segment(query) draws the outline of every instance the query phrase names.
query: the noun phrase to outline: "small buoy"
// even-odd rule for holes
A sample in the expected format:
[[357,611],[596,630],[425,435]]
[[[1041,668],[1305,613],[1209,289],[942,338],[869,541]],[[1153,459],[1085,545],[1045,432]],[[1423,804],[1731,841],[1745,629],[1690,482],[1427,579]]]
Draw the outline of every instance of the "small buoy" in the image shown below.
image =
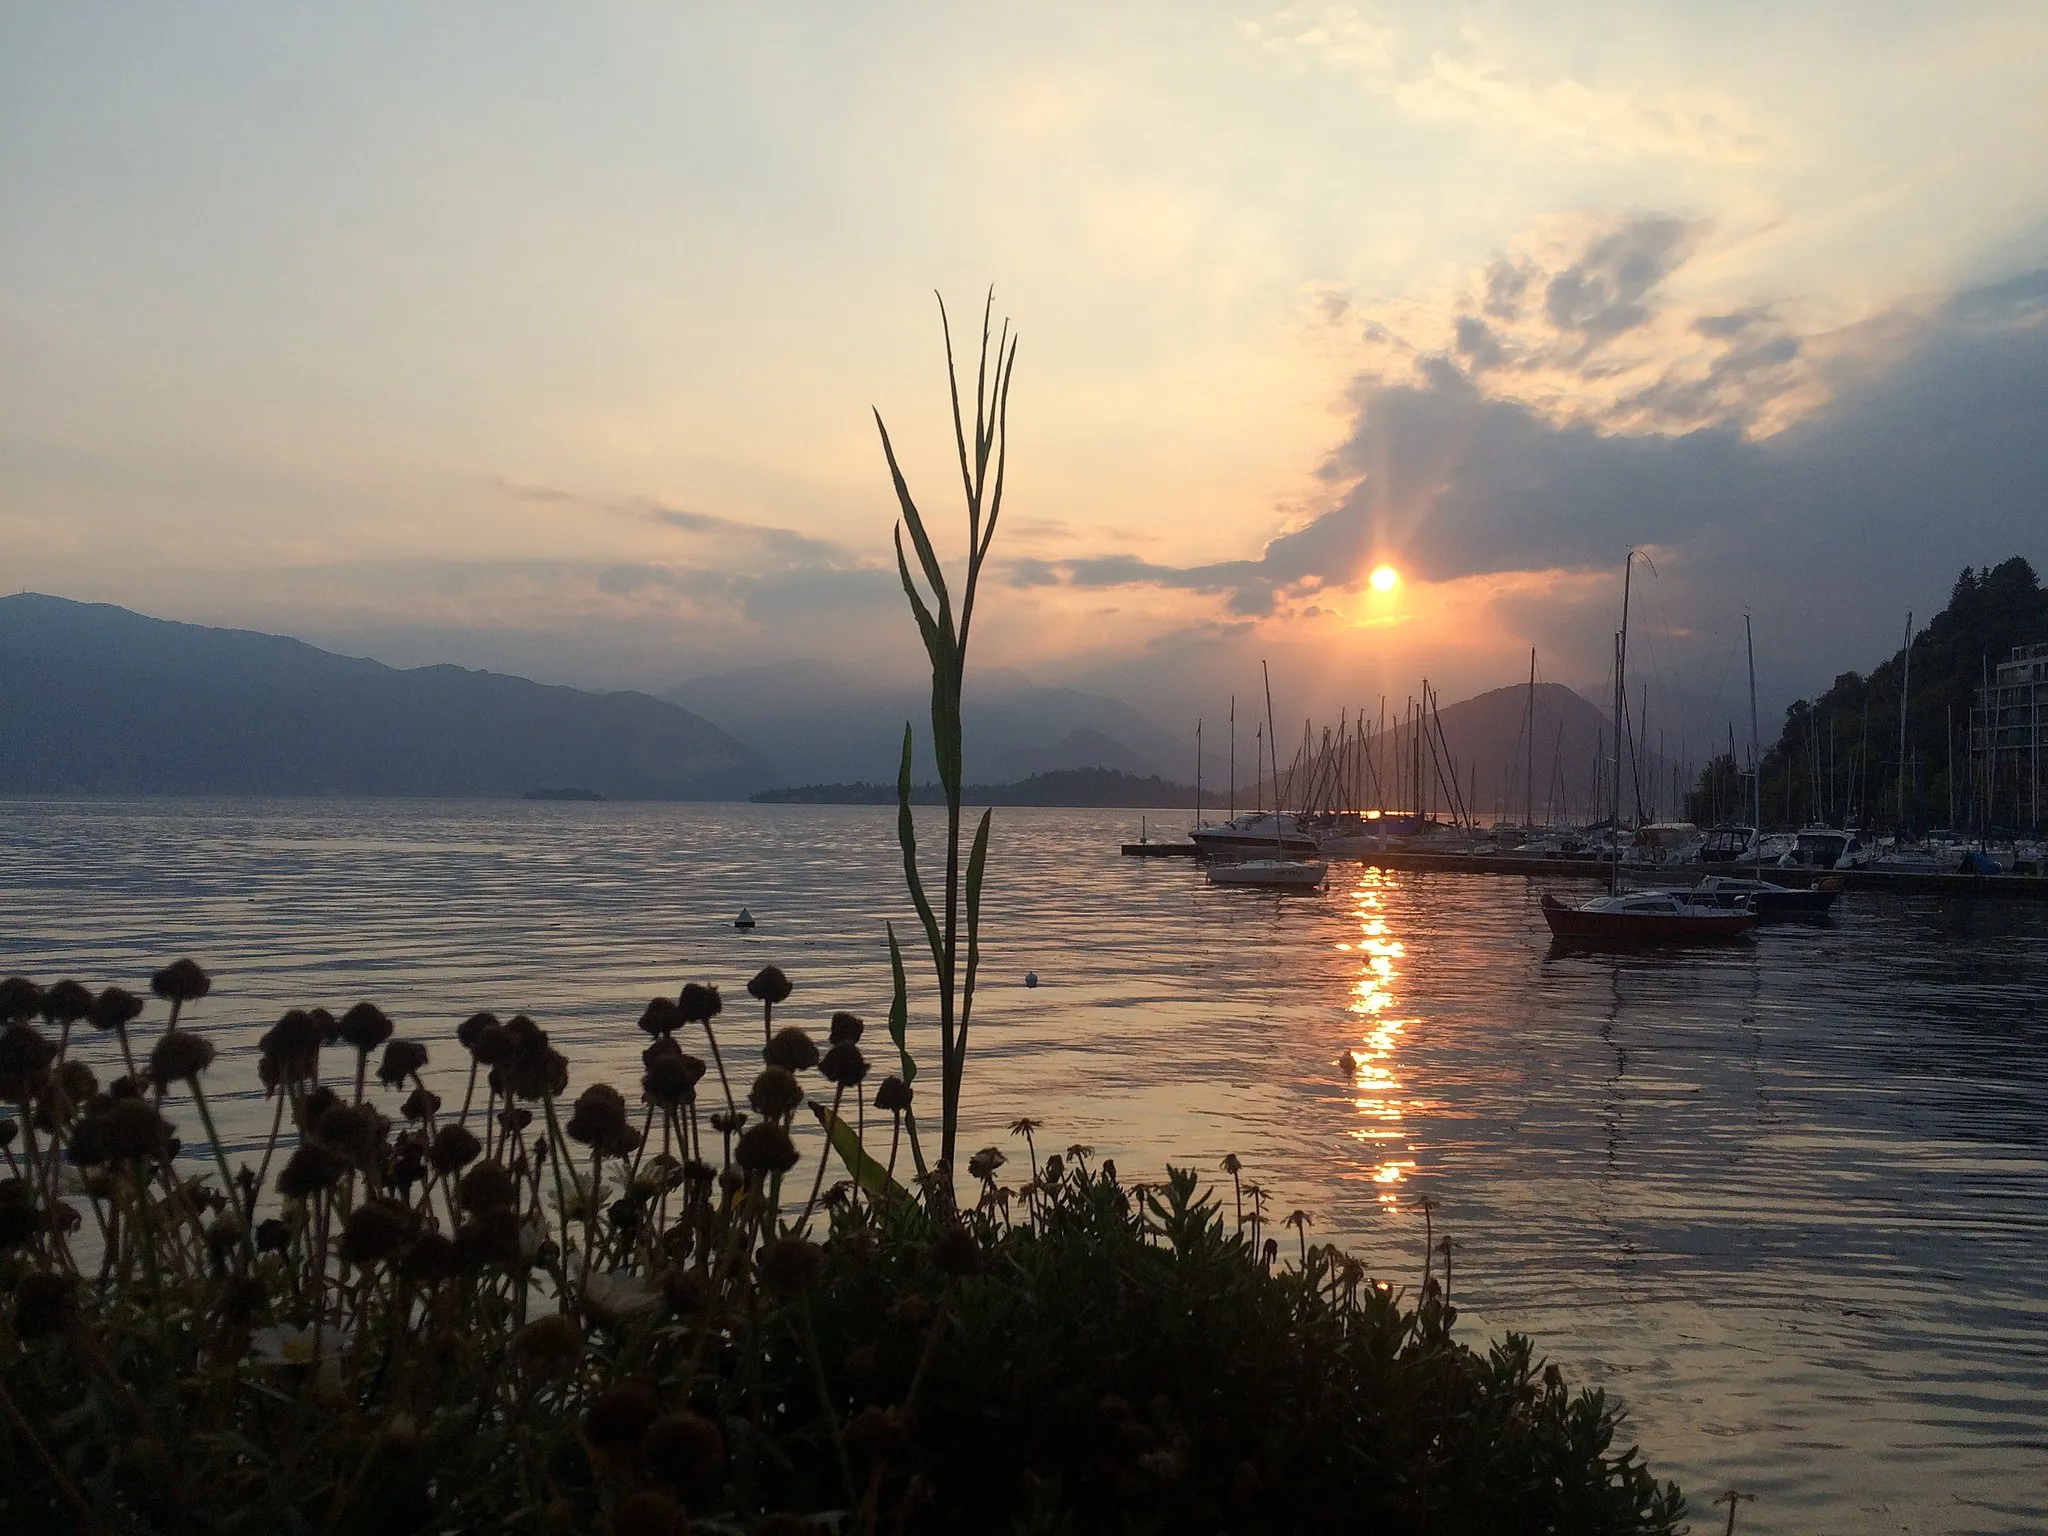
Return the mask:
[[1347,1050],[1338,1059],[1338,1065],[1348,1074],[1355,1073],[1360,1063],[1358,1058],[1351,1052]]
[[1036,988],[1039,983],[1039,978],[1035,970],[1025,972],[1024,983],[1027,988]]
[[747,908],[743,906],[737,916],[733,925],[736,929],[745,930],[752,930],[756,925],[755,919]]

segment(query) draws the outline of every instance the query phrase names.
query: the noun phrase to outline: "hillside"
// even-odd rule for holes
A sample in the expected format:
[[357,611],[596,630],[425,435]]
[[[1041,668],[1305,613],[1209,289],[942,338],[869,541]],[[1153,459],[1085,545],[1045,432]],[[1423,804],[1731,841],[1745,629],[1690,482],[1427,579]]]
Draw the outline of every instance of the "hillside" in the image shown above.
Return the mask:
[[[929,749],[929,686],[885,684],[828,662],[798,660],[697,678],[662,695],[761,749],[783,783],[895,782],[905,720],[915,728],[915,773],[920,782],[936,776]],[[967,777],[1001,784],[1063,769],[1108,768],[1143,777],[1185,778],[1193,773],[1193,747],[1121,701],[1065,688],[1034,685],[1014,674],[991,670],[970,675],[963,714]]]
[[[976,806],[1114,808],[1183,808],[1193,806],[1196,792],[1189,786],[1109,769],[1054,770],[1013,783],[963,785],[963,802]],[[800,804],[892,805],[898,802],[895,784],[860,781],[768,790],[751,796],[755,803]],[[914,784],[911,794],[912,804],[932,805],[945,803],[938,783]]]
[[599,694],[449,666],[402,669],[337,655],[286,637],[168,622],[110,606],[23,593],[0,600],[0,794],[176,793],[314,795],[516,796],[540,787],[571,787],[615,798],[700,799],[741,798],[770,777],[761,756],[708,721],[643,693]]
[[[1911,642],[1906,728],[1906,822],[1917,827],[1951,822],[1951,790],[1955,824],[1975,825],[1983,808],[1976,805],[1966,759],[1969,716],[1979,684],[2018,645],[2048,642],[2048,594],[2028,560],[2013,556],[1997,566],[1960,572],[1945,608],[1918,628]],[[1901,657],[1896,649],[1867,674],[1844,672],[1819,698],[1798,700],[1787,710],[1780,736],[1765,752],[1761,790],[1765,822],[1795,825],[1810,820],[1889,828],[1899,820]],[[2016,810],[2002,786],[1998,817],[2012,825]],[[1956,764],[1951,786],[1951,750]]]

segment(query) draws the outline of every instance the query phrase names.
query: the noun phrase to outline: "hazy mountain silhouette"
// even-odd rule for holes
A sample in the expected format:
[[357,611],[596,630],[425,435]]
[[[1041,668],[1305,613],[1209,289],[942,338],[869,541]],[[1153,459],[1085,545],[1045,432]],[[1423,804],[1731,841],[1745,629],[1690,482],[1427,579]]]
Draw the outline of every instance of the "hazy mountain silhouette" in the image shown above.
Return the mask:
[[[905,721],[914,727],[914,778],[921,783],[936,777],[930,750],[929,687],[880,683],[827,661],[797,660],[697,678],[662,695],[715,723],[767,753],[781,782],[806,784],[865,781],[895,782]],[[1044,773],[1095,767],[1178,780],[1193,774],[1193,747],[1121,701],[1066,688],[1035,685],[1015,674],[989,668],[968,676],[963,716],[966,777],[975,782],[1009,782]]]
[[24,593],[0,599],[0,793],[199,793],[498,796],[544,787],[577,787],[617,798],[742,799],[772,777],[760,754],[687,710],[638,692],[594,693],[448,666],[402,669],[334,654],[290,638],[162,621],[111,606]]

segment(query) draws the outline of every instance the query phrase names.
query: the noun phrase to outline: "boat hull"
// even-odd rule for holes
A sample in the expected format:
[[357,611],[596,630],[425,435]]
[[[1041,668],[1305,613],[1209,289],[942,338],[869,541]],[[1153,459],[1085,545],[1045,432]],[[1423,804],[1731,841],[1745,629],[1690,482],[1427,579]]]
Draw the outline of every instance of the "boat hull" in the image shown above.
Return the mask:
[[1327,875],[1327,868],[1321,864],[1276,860],[1255,860],[1239,863],[1212,865],[1208,872],[1211,883],[1220,886],[1304,890],[1319,889]]
[[1712,942],[1741,938],[1753,930],[1759,920],[1754,912],[1736,910],[1677,914],[1589,911],[1568,905],[1546,894],[1542,903],[1543,914],[1553,937],[1559,940],[1608,943]]

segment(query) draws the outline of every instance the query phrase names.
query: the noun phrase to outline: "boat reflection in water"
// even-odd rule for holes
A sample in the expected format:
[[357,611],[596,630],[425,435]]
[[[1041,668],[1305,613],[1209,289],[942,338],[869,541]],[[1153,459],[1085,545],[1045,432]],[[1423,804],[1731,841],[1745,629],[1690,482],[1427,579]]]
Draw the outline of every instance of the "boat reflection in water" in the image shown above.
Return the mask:
[[1394,984],[1402,975],[1396,964],[1405,957],[1405,945],[1387,924],[1386,877],[1379,869],[1366,869],[1351,893],[1358,938],[1337,948],[1357,955],[1358,967],[1348,1007],[1363,1027],[1364,1040],[1346,1054],[1353,1082],[1354,1103],[1364,1124],[1352,1133],[1369,1148],[1372,1160],[1371,1179],[1380,1187],[1379,1202],[1390,1210],[1399,1206],[1399,1188],[1416,1169],[1406,1125],[1405,1088],[1396,1056],[1407,1022],[1395,1014]]

